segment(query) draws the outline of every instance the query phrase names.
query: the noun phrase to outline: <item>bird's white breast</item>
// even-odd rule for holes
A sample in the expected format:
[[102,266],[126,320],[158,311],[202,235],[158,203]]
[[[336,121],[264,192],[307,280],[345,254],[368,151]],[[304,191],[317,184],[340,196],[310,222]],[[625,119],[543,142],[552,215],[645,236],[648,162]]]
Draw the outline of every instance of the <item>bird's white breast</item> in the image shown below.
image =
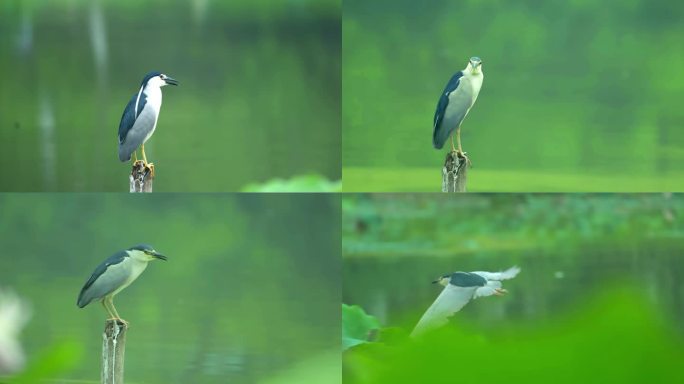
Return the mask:
[[483,80],[483,75],[482,71],[478,71],[476,74],[471,72],[464,74],[463,79],[463,86],[467,86],[470,87],[472,97],[471,106],[474,104],[479,94],[479,92],[482,86]]
[[149,117],[154,119],[153,127],[146,135],[143,141],[144,144],[151,136],[155,131],[162,102],[162,95],[161,88],[157,87],[147,87],[144,91],[147,97],[146,101],[147,103],[145,109],[150,108]]
[[128,286],[139,277],[142,272],[147,268],[148,262],[138,260],[132,257],[127,257],[119,268],[123,268],[128,275],[129,276],[121,286],[112,293],[112,295],[116,294]]

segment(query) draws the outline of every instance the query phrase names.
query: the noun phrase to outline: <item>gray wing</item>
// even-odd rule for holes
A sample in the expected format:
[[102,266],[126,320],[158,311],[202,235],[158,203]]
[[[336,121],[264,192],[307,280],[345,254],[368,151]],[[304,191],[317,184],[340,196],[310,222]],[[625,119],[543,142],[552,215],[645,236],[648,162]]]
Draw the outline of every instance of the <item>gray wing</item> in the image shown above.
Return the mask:
[[[128,275],[124,273],[121,262],[128,256],[125,251],[121,251],[108,258],[98,266],[83,287],[80,293],[77,301],[77,305],[82,308],[91,302],[92,300],[100,298],[112,292],[120,284],[124,282]],[[102,279],[98,280],[99,277],[108,270],[111,272],[107,274],[107,280]]]
[[498,281],[511,279],[517,276],[520,271],[520,267],[514,266],[504,271],[498,272],[488,272],[482,271],[470,272],[481,276],[487,280],[494,280]]
[[428,309],[421,318],[411,334],[412,338],[432,329],[437,328],[444,325],[448,322],[448,318],[461,309],[472,299],[478,286],[468,287],[459,287],[449,283],[443,290],[432,305]]
[[[142,142],[138,143],[130,142],[128,141],[134,141],[129,135],[145,106],[147,102],[147,98],[144,92],[142,90],[138,93],[134,94],[128,103],[122,115],[118,131],[119,147],[119,157],[120,161],[128,161],[131,155],[138,147]],[[137,103],[137,112],[136,109],[136,101]]]
[[442,123],[446,109],[449,103],[449,95],[458,87],[460,79],[463,75],[462,71],[459,71],[454,74],[445,87],[438,102],[433,121],[433,146],[438,149],[442,148],[449,135],[445,136],[442,130]]
[[436,148],[441,148],[450,136],[460,125],[472,106],[474,101],[472,88],[465,77],[460,77],[457,88],[445,95],[448,101],[444,109],[443,116],[439,124],[435,123],[435,130],[433,136],[433,143]]

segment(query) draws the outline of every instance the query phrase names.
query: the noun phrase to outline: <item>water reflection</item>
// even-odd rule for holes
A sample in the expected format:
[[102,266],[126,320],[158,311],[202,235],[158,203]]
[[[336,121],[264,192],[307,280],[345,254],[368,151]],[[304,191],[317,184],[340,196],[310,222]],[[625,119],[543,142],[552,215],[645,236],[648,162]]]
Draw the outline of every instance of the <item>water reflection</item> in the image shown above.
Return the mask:
[[28,6],[22,9],[21,22],[17,36],[16,45],[19,56],[26,56],[32,52],[33,46],[33,25],[32,14]]
[[98,0],[90,2],[88,21],[89,26],[91,47],[93,55],[98,82],[100,85],[105,80],[107,71],[108,55],[107,35],[104,12],[102,8],[101,1]]
[[42,161],[43,167],[43,180],[47,189],[53,189],[56,183],[56,155],[55,132],[55,119],[51,100],[44,92],[40,98],[39,113],[40,141],[41,153],[43,157]]

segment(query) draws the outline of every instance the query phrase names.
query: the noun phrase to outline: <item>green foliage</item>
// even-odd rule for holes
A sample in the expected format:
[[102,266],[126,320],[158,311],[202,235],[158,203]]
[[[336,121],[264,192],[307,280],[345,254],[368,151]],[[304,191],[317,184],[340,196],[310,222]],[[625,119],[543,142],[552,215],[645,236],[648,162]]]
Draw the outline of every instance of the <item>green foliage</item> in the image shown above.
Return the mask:
[[339,351],[335,350],[317,354],[274,376],[262,382],[264,384],[289,384],[312,383],[328,383],[333,384],[343,382],[340,374],[342,365]]
[[418,339],[407,339],[402,344],[349,349],[344,355],[345,382],[358,384],[367,383],[375,384],[405,382],[451,383],[456,382],[471,383],[492,380],[513,383],[608,383],[674,382],[679,375],[679,363],[684,357],[684,339],[666,322],[658,316],[659,310],[650,305],[640,290],[632,288],[617,288],[608,290],[596,297],[589,297],[589,302],[578,301],[574,310],[555,314],[546,322],[534,324],[502,323],[495,329],[486,329],[474,324],[459,321]]
[[379,330],[380,324],[376,318],[367,314],[361,307],[342,304],[342,349],[346,350],[352,347],[371,341],[371,335]]
[[[680,191],[684,190],[684,173],[677,170],[660,174],[647,174],[635,175],[614,173],[573,173],[569,171],[553,171],[543,172],[528,168],[522,168],[514,170],[487,169],[477,166],[468,175],[468,192],[489,192],[494,191],[527,193],[531,191],[550,192],[604,192],[609,191],[632,192],[647,192]],[[407,167],[403,168],[393,167],[344,167],[343,188],[344,192],[441,192],[441,164],[439,161],[428,167]]]
[[[81,360],[84,353],[83,345],[72,341],[61,341],[45,347],[31,360],[29,366],[22,372],[16,376],[12,377],[10,383],[15,384],[31,384],[41,382],[58,377],[63,377],[73,370]],[[33,321],[41,321],[35,319]]]
[[456,254],[486,251],[531,249],[536,248],[572,247],[593,242],[608,243],[623,242],[627,244],[638,238],[663,238],[684,239],[684,224],[676,218],[684,214],[684,196],[677,194],[649,194],[633,195],[605,194],[601,195],[579,194],[542,195],[538,194],[468,194],[455,199],[444,195],[386,195],[380,198],[370,195],[346,195],[343,199],[343,248],[345,256],[364,255],[412,255],[416,254],[449,256]]
[[243,192],[339,192],[341,189],[341,181],[330,181],[319,175],[303,175],[287,179],[273,179],[261,184],[250,184],[243,188]]

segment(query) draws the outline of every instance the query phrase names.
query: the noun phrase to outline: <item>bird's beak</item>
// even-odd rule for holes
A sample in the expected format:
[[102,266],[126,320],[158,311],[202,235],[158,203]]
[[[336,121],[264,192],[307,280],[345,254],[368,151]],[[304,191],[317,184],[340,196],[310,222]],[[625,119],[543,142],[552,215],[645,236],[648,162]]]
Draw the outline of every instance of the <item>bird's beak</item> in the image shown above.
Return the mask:
[[167,259],[167,257],[155,251],[152,253],[151,254],[152,256],[158,259],[166,261]]
[[440,282],[440,279],[432,281],[432,284],[435,284]]
[[177,86],[179,84],[178,81],[170,77],[167,77],[163,79],[165,80],[166,84]]

